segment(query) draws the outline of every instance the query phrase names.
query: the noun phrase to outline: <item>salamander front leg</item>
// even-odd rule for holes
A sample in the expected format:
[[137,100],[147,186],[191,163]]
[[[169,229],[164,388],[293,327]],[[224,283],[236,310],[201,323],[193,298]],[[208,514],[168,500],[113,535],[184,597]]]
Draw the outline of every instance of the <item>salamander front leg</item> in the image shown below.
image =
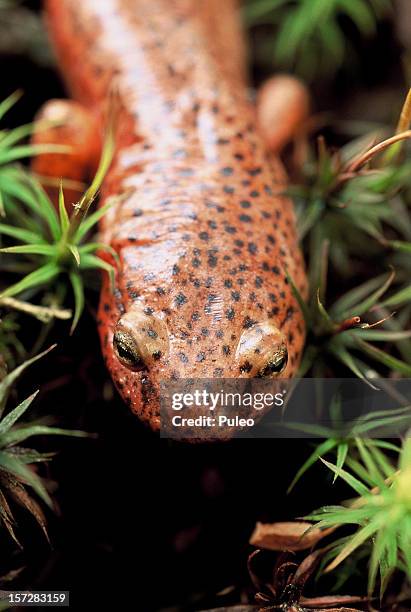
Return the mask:
[[257,121],[259,129],[268,150],[272,152],[279,152],[285,145],[296,137],[303,124],[308,117],[310,109],[310,98],[307,90],[303,83],[294,77],[287,75],[278,75],[267,80],[261,87],[257,95]]
[[[60,179],[66,179],[68,184],[64,190],[66,204],[69,214],[73,205],[79,198],[83,189],[80,185],[76,188],[75,183],[86,181],[92,177],[98,164],[101,148],[101,138],[95,116],[78,103],[70,100],[59,100],[55,99],[47,102],[42,108],[35,119],[41,122],[50,122],[50,126],[36,131],[31,139],[34,144],[53,144],[66,145],[70,150],[66,153],[46,153],[34,157],[32,163],[32,169],[35,173],[44,178],[44,185],[52,200],[57,202],[58,194],[58,186],[56,182]],[[73,184],[68,183],[72,180]]]

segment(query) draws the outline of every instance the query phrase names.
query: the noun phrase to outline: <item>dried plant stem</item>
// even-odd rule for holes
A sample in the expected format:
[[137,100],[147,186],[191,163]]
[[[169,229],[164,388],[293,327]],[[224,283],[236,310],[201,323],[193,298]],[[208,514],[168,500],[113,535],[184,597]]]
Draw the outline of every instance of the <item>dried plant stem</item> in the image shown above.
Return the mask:
[[402,133],[408,129],[411,123],[411,88],[410,88],[407,95],[406,99],[401,112],[396,131],[396,135]]
[[358,172],[361,168],[363,166],[375,156],[382,152],[392,145],[404,140],[411,138],[411,130],[406,130],[375,145],[352,161],[346,169],[345,168],[344,174],[348,174]]
[[45,323],[49,322],[53,318],[64,320],[67,320],[71,318],[72,314],[71,310],[67,309],[62,309],[55,307],[48,307],[36,305],[10,297],[2,297],[0,300],[0,306],[13,309],[33,316]]

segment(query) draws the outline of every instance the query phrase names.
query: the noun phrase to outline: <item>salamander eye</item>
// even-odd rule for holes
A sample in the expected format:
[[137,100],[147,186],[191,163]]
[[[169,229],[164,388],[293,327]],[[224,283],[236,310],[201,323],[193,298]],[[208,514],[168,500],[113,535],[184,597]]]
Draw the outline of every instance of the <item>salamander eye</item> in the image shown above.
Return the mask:
[[116,356],[122,365],[134,371],[138,371],[144,369],[145,366],[144,361],[134,341],[125,333],[120,331],[116,331],[113,337],[113,345]]
[[265,365],[260,370],[258,376],[262,378],[267,378],[274,375],[277,376],[283,372],[287,365],[288,361],[288,352],[286,346],[282,345],[277,352],[273,354]]

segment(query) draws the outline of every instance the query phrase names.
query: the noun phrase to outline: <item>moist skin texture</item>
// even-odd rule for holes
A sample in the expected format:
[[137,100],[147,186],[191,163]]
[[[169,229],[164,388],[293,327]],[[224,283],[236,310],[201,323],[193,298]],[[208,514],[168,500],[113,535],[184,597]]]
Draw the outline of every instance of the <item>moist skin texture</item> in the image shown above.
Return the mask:
[[115,159],[103,187],[101,205],[113,197],[113,205],[100,226],[102,240],[115,249],[119,257],[114,293],[106,277],[103,282],[98,319],[103,352],[115,384],[132,411],[156,430],[159,426],[159,380],[166,378],[290,377],[297,371],[304,340],[303,318],[286,277],[286,270],[304,295],[306,286],[303,261],[297,243],[294,214],[290,200],[281,195],[286,179],[278,159],[267,152],[256,129],[255,110],[250,101],[244,71],[246,63],[236,2],[229,0],[51,0],[45,2],[48,27],[62,73],[72,98],[90,114],[90,121],[103,123],[108,98],[114,87],[118,104]]

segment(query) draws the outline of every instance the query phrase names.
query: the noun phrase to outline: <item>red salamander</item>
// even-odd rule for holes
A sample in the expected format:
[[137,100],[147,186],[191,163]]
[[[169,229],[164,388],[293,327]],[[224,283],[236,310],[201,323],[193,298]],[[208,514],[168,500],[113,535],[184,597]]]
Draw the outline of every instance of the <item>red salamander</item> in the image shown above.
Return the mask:
[[[111,89],[115,81],[120,108],[117,119],[116,156],[102,189],[101,204],[114,195],[114,203],[100,225],[101,237],[120,257],[113,293],[107,278],[103,282],[98,320],[103,352],[114,383],[131,410],[154,429],[159,429],[159,382],[163,379],[197,378],[290,377],[296,372],[302,352],[305,332],[302,316],[286,275],[287,271],[303,294],[306,289],[304,265],[298,245],[293,207],[289,199],[281,195],[286,179],[278,158],[268,152],[256,127],[256,108],[251,102],[244,72],[246,61],[237,4],[230,0],[49,0],[45,2],[48,27],[62,73],[74,102],[49,102],[49,116],[63,103],[68,123],[71,111],[77,146],[75,164],[88,165],[82,151],[92,151],[96,136],[90,126],[101,122]],[[77,166],[76,177],[84,170]]]

